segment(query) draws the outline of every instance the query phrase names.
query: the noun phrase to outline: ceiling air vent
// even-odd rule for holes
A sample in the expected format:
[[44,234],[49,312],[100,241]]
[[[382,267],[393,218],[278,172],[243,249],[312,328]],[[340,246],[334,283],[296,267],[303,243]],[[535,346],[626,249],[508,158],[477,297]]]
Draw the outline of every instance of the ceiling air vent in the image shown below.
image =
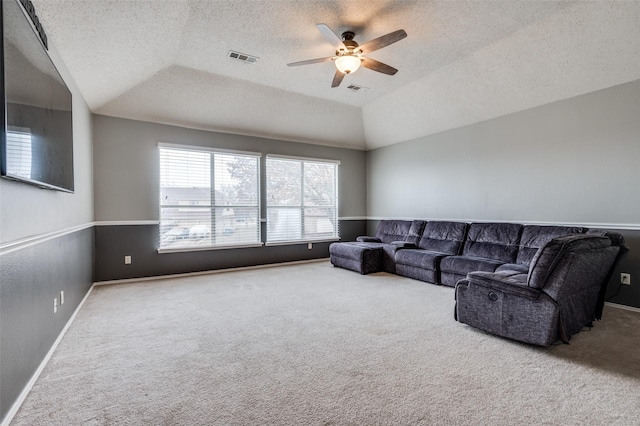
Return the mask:
[[366,92],[370,89],[368,88],[363,86],[355,85],[357,84],[352,84],[346,87],[348,89],[355,92]]
[[246,63],[252,64],[257,62],[259,58],[254,56],[249,55],[234,51],[230,50],[227,57],[237,60],[241,62]]

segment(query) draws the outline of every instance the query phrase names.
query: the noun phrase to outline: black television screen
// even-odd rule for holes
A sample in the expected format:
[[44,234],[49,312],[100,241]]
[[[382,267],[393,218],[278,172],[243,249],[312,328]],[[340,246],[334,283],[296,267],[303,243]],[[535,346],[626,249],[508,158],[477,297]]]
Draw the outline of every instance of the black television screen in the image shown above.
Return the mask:
[[[73,156],[72,95],[50,58],[42,40],[46,41],[46,35],[39,35],[29,19],[36,16],[30,1],[25,3],[30,7],[30,17],[18,0],[1,0],[1,24],[3,37],[2,50],[2,110],[4,121],[0,143],[1,173],[3,177],[21,181],[47,188],[70,192],[74,191]],[[39,31],[44,34],[40,25]]]

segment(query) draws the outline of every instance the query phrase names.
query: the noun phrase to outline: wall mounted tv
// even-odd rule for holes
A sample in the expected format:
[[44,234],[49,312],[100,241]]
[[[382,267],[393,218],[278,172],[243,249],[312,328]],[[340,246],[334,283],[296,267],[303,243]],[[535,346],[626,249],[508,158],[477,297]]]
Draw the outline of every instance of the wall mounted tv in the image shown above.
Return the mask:
[[48,55],[46,35],[36,15],[31,0],[1,0],[1,19],[0,24],[3,36],[1,47],[2,65],[2,93],[1,112],[4,120],[0,142],[0,173],[3,177],[51,189],[69,192],[74,191],[73,155],[72,95]]

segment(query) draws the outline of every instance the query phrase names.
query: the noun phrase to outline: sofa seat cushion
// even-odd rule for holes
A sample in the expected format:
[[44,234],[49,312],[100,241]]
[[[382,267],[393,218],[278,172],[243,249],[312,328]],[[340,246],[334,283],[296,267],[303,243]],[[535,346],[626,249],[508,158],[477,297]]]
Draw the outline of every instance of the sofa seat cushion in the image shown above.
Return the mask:
[[396,252],[395,258],[396,266],[396,273],[403,276],[430,283],[439,284],[440,279],[439,266],[441,259],[449,254],[432,251],[417,249],[404,249]]
[[425,250],[417,249],[404,249],[396,252],[395,257],[396,264],[406,265],[431,270],[436,270],[441,259],[449,255],[448,254]]
[[458,275],[466,275],[470,272],[477,271],[494,272],[498,267],[505,263],[498,260],[469,256],[447,256],[440,261],[440,268],[443,273],[452,273]]
[[529,265],[527,264],[509,263],[501,265],[496,269],[496,272],[507,271],[516,271],[521,273],[528,274],[529,269]]

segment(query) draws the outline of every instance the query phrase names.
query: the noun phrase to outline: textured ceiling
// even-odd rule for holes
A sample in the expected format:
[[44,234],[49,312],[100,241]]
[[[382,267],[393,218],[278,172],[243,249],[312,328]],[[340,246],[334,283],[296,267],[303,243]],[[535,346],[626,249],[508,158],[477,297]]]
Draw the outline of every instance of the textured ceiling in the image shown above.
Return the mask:
[[[640,79],[640,1],[391,1],[362,0],[322,1],[284,0],[126,0],[33,0],[40,18],[93,113],[244,134],[361,149],[371,149],[454,128],[634,80]],[[335,70],[332,62],[287,68],[287,63],[333,55],[333,49],[316,28],[315,23],[326,23],[338,34],[351,29],[360,44],[402,27],[409,37],[367,56],[400,69],[393,77],[362,68],[346,78],[338,89],[329,87]],[[229,49],[260,57],[256,64],[239,63],[227,57]],[[354,93],[346,88],[351,82],[369,88]]]

